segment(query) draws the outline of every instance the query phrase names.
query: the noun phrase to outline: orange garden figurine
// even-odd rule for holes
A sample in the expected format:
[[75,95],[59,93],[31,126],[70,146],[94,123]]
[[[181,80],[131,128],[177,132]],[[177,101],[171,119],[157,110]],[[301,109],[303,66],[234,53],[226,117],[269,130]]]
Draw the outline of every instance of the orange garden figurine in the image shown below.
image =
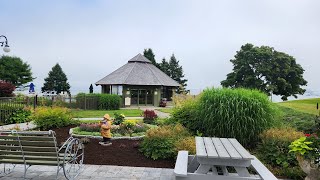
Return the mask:
[[103,141],[99,142],[99,144],[107,146],[107,145],[111,145],[112,144],[111,141],[111,131],[110,133],[111,125],[111,119],[109,115],[110,114],[106,114],[103,116],[103,120],[99,122],[99,125],[101,129],[100,130],[102,138],[103,136]]

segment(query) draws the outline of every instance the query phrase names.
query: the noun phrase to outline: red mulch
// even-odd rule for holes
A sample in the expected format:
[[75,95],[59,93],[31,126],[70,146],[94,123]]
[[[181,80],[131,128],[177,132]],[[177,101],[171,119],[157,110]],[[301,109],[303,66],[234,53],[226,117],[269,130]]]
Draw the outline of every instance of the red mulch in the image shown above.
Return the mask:
[[[175,162],[174,160],[153,160],[145,157],[139,150],[139,144],[142,142],[138,140],[112,140],[112,146],[101,146],[98,139],[90,139],[90,143],[86,144],[84,154],[85,152],[84,160],[84,164],[107,165],[131,166],[140,167],[144,167],[167,168],[174,168]],[[69,137],[69,129],[75,126],[65,127],[61,128],[53,129],[56,133],[56,137],[59,144],[64,141]]]

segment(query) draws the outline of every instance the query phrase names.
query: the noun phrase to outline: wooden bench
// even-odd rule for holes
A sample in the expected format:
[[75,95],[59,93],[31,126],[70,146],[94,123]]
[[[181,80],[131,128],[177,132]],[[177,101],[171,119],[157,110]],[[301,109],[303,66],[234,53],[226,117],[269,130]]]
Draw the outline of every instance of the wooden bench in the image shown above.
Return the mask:
[[[196,137],[196,155],[194,156],[188,155],[188,151],[179,151],[177,158],[175,167],[174,171],[176,180],[207,180],[211,179],[220,180],[241,180],[245,179],[249,180],[276,180],[277,178],[254,156],[249,153],[236,139],[232,138],[223,138],[201,137]],[[249,166],[256,170],[256,174],[252,174],[249,170]]]
[[83,164],[84,154],[84,147],[79,139],[71,137],[68,138],[60,148],[57,143],[54,131],[16,131],[0,131],[0,163],[4,164],[3,173],[7,174],[11,172],[14,168],[16,164],[24,164],[24,178],[26,178],[26,173],[29,167],[33,165],[38,165],[57,166],[57,173],[56,178],[58,178],[59,171],[63,169],[64,174],[67,179],[74,179],[79,174]]
[[227,172],[227,175],[224,173],[220,175],[219,176],[216,170],[214,170],[215,166],[211,167],[213,168],[209,174],[210,175],[204,174],[198,174],[194,171],[199,167],[200,164],[196,161],[196,156],[188,155],[188,151],[179,151],[176,162],[174,170],[175,178],[177,180],[209,180],[213,179],[218,180],[233,180],[237,179],[242,180],[246,179],[263,180],[277,180],[277,178],[260,162],[257,158],[253,156],[254,158],[252,161],[251,165],[258,174],[259,175],[250,175],[250,177],[241,177],[239,174],[235,173],[231,173]]

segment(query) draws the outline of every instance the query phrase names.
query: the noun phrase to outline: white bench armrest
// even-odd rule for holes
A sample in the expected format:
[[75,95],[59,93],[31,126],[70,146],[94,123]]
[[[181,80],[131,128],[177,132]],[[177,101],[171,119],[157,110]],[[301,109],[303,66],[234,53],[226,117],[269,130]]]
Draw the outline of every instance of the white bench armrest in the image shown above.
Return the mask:
[[188,151],[179,151],[178,154],[174,170],[174,172],[176,176],[180,176],[187,177],[188,160]]
[[252,167],[254,168],[263,180],[279,180],[262,164],[254,155],[254,159],[251,162]]

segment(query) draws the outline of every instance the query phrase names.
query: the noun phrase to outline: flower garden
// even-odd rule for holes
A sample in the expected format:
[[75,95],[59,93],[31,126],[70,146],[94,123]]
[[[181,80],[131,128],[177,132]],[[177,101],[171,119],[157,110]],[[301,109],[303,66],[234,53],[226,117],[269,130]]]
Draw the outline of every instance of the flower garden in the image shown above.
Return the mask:
[[[58,141],[61,142],[69,136],[69,129],[72,128],[73,135],[81,137],[86,149],[85,164],[101,164],[150,167],[174,167],[175,159],[179,150],[188,150],[190,155],[195,153],[195,136],[224,137],[234,137],[253,154],[259,158],[272,173],[281,178],[301,179],[318,175],[319,169],[320,123],[319,116],[297,111],[271,102],[266,95],[256,90],[236,89],[213,89],[206,90],[197,97],[185,96],[174,97],[175,106],[171,111],[171,117],[164,119],[157,118],[156,113],[150,109],[143,112],[143,119],[125,119],[125,114],[115,112],[112,116],[113,120],[111,132],[114,138],[112,146],[104,147],[99,145],[100,127],[98,121],[90,120],[83,121],[73,120],[73,113],[69,108],[55,106],[51,107],[39,107],[34,110],[26,108],[22,110],[27,112],[20,116],[18,111],[14,116],[18,122],[23,122],[21,119],[32,120],[39,130],[56,130]],[[113,155],[104,159],[105,153]]]

